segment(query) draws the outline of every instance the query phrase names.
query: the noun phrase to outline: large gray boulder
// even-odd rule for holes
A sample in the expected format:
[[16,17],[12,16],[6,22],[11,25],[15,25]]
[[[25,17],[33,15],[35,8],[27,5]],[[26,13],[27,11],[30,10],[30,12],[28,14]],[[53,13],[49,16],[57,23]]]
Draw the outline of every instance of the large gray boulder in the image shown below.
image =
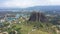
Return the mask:
[[46,16],[42,13],[38,12],[32,12],[30,17],[29,20],[30,21],[37,21],[46,22],[47,20]]

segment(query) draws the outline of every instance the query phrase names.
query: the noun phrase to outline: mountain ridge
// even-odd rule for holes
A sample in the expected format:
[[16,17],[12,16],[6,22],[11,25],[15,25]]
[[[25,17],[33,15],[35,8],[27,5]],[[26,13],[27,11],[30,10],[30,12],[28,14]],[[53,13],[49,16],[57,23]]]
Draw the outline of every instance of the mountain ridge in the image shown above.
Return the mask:
[[60,11],[60,6],[34,6],[34,7],[22,8],[0,8],[0,10],[28,10],[26,11],[34,10],[45,11]]

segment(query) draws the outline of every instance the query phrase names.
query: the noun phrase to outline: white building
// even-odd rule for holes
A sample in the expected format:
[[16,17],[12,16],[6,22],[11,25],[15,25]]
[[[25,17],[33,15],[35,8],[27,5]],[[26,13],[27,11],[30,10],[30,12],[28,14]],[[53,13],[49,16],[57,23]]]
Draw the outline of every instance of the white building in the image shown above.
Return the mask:
[[0,22],[5,22],[5,17],[3,16],[4,17],[0,17]]

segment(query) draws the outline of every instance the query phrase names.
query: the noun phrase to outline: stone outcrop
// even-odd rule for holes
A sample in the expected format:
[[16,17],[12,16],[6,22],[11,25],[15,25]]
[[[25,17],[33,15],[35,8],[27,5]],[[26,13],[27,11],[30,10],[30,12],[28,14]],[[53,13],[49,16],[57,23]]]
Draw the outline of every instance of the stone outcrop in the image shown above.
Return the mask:
[[37,21],[46,22],[47,20],[46,16],[42,13],[38,12],[32,12],[30,17],[29,20],[30,21]]

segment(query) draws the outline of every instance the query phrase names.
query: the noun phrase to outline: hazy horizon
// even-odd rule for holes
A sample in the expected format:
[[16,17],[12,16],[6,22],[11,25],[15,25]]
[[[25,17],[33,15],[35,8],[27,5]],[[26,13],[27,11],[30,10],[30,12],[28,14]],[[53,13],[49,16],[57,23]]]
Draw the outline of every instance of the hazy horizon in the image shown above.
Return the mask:
[[4,8],[9,7],[7,8],[14,7],[25,8],[29,7],[38,6],[57,6],[55,5],[59,6],[60,4],[60,0],[0,0],[0,8]]

